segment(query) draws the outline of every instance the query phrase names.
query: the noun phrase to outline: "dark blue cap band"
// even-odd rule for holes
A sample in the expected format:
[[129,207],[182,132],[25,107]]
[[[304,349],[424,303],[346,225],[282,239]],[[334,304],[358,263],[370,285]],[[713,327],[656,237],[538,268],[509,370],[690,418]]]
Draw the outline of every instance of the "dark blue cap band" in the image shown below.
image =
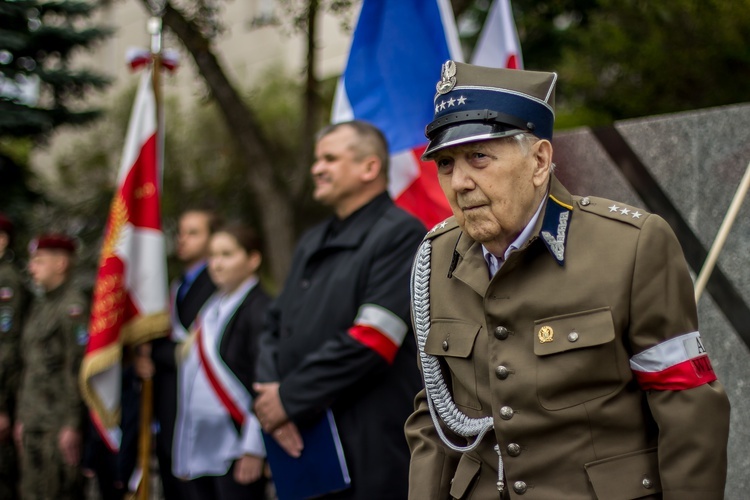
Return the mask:
[[[539,138],[551,140],[553,131],[554,119],[554,112],[546,103],[527,95],[498,89],[471,87],[455,87],[449,93],[436,96],[435,101],[435,113],[433,122],[427,127],[427,138],[432,139],[437,132],[445,127],[453,126],[467,122],[502,123],[518,129],[530,131]],[[497,112],[488,114],[485,110],[497,110]]]

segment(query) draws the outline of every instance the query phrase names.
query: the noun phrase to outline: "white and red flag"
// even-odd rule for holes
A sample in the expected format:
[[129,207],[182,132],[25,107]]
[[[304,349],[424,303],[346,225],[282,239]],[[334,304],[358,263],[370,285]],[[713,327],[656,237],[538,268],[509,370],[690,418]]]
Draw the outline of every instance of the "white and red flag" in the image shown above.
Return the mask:
[[488,14],[474,50],[472,58],[472,64],[488,67],[515,69],[523,69],[523,65],[520,44],[513,16],[510,0],[494,0]]
[[93,421],[110,448],[116,451],[120,445],[118,432],[121,388],[121,357],[123,345],[138,344],[166,334],[169,328],[165,241],[161,226],[160,203],[162,169],[157,119],[157,108],[150,69],[142,75],[129,123],[117,184],[106,227],[94,292],[89,329],[89,340],[80,373],[82,394],[91,411]]
[[338,83],[332,114],[332,122],[341,122],[357,118],[370,122],[382,130],[388,140],[390,151],[389,192],[397,204],[419,218],[429,228],[451,215],[451,210],[439,186],[434,161],[424,162],[419,159],[427,144],[424,132],[425,126],[433,120],[433,100],[436,82],[440,80],[441,65],[447,60],[463,61],[452,9],[448,0],[364,0],[354,33],[346,67]]

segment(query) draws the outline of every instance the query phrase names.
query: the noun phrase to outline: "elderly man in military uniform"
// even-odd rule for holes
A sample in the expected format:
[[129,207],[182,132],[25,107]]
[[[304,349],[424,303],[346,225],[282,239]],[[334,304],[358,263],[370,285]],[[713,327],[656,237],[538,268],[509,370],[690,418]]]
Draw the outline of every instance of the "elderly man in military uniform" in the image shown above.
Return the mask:
[[12,437],[12,418],[14,413],[16,392],[17,392],[20,372],[20,352],[19,348],[23,311],[25,304],[26,292],[22,276],[14,263],[14,255],[10,248],[14,232],[14,225],[8,217],[0,213],[0,499],[13,499],[17,497],[18,467]]
[[21,454],[21,491],[23,500],[82,499],[81,476],[78,467],[81,450],[81,428],[84,409],[77,383],[77,375],[87,340],[88,300],[70,281],[76,244],[72,238],[59,234],[48,234],[31,241],[29,268],[31,276],[38,289],[23,329],[21,347],[24,366],[18,400],[18,407],[14,435]]
[[444,65],[434,101],[435,117],[425,130],[430,141],[424,156],[436,162],[440,184],[455,214],[426,235],[415,260],[412,285],[413,317],[425,387],[405,428],[411,451],[410,499],[620,499],[647,498],[722,500],[726,473],[729,401],[713,370],[699,333],[692,282],[679,244],[665,220],[642,209],[593,196],[572,196],[553,175],[554,73],[483,68],[449,61]]

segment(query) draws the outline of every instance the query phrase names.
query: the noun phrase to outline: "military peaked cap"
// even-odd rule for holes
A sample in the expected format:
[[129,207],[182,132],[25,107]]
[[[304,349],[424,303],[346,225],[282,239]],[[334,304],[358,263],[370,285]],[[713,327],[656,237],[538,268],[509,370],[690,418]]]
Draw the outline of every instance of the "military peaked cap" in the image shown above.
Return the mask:
[[484,67],[449,61],[442,66],[441,77],[436,86],[437,90],[434,100],[434,119],[426,128],[425,134],[430,141],[422,159],[430,159],[435,152],[443,148],[464,143],[510,136],[529,131],[539,138],[551,140],[554,121],[554,94],[557,77],[554,73]]

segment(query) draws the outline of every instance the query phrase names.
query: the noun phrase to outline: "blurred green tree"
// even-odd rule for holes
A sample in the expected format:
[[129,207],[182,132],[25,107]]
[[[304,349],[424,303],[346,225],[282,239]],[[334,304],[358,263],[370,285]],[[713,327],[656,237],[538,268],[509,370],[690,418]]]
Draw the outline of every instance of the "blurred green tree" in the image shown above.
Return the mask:
[[108,82],[107,78],[95,70],[71,67],[71,57],[79,50],[91,48],[111,33],[109,29],[80,24],[92,15],[97,6],[92,2],[66,0],[54,1],[24,0],[2,0],[0,4],[0,137],[19,137],[40,136],[63,124],[83,124],[98,116],[96,109],[81,109],[81,99],[90,90],[104,88]]
[[1,0],[0,5],[0,210],[11,215],[23,231],[31,203],[40,200],[40,194],[30,187],[31,176],[27,167],[29,154],[35,143],[45,139],[54,128],[65,124],[80,125],[95,119],[99,113],[97,109],[84,106],[83,98],[91,90],[104,88],[109,80],[96,70],[75,67],[70,63],[78,51],[92,48],[112,32],[107,28],[91,26],[88,20],[97,8],[97,3],[81,1]]

